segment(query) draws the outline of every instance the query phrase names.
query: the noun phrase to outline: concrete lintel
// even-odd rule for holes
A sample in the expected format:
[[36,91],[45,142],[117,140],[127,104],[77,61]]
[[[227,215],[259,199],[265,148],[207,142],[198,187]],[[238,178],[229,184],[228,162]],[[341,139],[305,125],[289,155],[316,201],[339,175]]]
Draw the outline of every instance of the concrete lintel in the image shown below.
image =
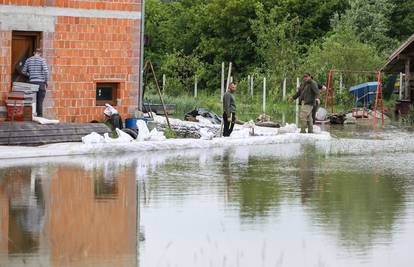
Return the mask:
[[[105,10],[85,9],[50,7],[21,6],[12,5],[0,5],[0,22],[1,30],[12,30],[8,28],[11,24],[15,25],[21,23],[33,23],[29,19],[37,18],[35,19],[38,21],[64,16],[71,17],[102,18],[126,19],[137,20],[141,19],[141,12],[137,11],[127,11]],[[14,22],[9,22],[10,18],[13,18]],[[26,21],[21,21],[23,17]]]

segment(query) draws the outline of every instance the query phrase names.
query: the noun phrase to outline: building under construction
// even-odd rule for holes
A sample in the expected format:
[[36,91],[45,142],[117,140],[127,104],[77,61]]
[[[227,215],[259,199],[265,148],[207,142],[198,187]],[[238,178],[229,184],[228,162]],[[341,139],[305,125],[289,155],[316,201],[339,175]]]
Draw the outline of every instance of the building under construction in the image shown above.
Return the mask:
[[141,21],[142,1],[132,0],[93,0],[38,0],[34,1],[10,0],[0,0],[0,120],[4,120],[6,116],[6,105],[5,101],[15,81],[25,81],[26,77],[22,76],[21,69],[26,59],[31,56],[35,48],[42,48],[50,73],[47,94],[43,104],[44,116],[51,119],[58,119],[63,122],[88,122],[102,118],[103,104],[109,103],[115,106],[123,116],[128,117],[133,115],[139,101],[141,50]]

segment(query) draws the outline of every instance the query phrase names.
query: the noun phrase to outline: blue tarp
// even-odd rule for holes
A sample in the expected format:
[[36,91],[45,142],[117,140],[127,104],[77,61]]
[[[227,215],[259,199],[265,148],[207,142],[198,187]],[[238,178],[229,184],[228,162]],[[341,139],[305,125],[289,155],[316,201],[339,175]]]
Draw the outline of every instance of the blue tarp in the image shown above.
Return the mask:
[[368,82],[366,83],[365,83],[353,86],[350,89],[350,93],[354,96],[356,104],[366,105],[373,104],[375,100],[377,87],[378,86],[378,82]]

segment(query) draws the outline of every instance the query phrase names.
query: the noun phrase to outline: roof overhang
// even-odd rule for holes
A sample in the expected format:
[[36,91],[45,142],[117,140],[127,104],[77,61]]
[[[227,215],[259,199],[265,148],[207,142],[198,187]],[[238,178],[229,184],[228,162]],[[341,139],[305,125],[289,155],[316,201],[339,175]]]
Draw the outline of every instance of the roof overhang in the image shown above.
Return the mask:
[[396,50],[393,53],[388,59],[386,63],[382,66],[381,71],[388,73],[393,73],[404,72],[405,64],[407,59],[412,59],[412,62],[414,62],[414,34],[406,41]]

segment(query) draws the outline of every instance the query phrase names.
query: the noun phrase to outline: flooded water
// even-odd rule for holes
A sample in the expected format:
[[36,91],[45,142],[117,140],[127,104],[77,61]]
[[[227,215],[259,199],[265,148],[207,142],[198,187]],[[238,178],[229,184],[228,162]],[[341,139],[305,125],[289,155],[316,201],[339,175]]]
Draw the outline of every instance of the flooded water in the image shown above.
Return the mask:
[[340,139],[327,143],[273,145],[224,149],[195,150],[127,155],[105,155],[93,157],[74,157],[1,160],[0,168],[0,266],[180,266],[413,266],[414,225],[414,135],[411,131],[390,127],[383,131],[369,132],[352,128],[332,130]]

